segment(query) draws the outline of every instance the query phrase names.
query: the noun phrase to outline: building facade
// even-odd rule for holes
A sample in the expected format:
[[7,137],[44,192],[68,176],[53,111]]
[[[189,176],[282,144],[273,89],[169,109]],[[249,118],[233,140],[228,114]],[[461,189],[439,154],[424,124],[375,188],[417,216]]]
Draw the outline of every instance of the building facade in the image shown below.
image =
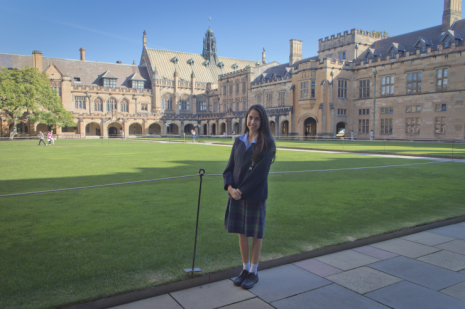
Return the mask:
[[[269,115],[271,128],[276,136],[310,136],[331,137],[342,132],[349,136],[352,130],[355,138],[368,138],[372,129],[376,138],[409,139],[465,139],[465,111],[464,107],[465,85],[465,22],[462,18],[460,0],[444,0],[443,24],[401,35],[388,37],[381,34],[355,29],[320,39],[317,57],[302,58],[302,41],[290,40],[289,62],[285,64],[275,62],[267,63],[264,49],[261,62],[218,57],[216,39],[210,26],[204,37],[202,54],[185,53],[147,48],[147,36],[144,30],[140,64],[104,63],[85,60],[85,51],[82,47],[80,60],[74,60],[43,57],[41,51],[33,51],[32,56],[0,54],[0,65],[19,69],[26,64],[46,72],[67,110],[73,113],[77,126],[73,128],[56,128],[56,133],[65,137],[104,137],[116,135],[122,130],[128,135],[171,134],[189,133],[193,128],[201,135],[221,135],[241,132],[244,127],[243,119],[248,108],[254,104],[263,104]],[[48,130],[45,124],[21,123],[17,127],[18,133],[27,134]],[[7,119],[2,116],[2,131],[4,135],[13,129]]]

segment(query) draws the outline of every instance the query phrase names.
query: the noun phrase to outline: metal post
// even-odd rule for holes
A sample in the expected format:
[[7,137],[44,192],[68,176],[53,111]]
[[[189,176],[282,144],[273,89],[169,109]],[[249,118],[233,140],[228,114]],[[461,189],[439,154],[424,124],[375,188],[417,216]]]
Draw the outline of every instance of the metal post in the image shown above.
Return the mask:
[[192,279],[194,276],[194,272],[201,272],[201,268],[195,268],[195,262],[196,248],[198,229],[199,216],[200,204],[201,194],[202,178],[205,174],[205,170],[203,169],[199,169],[200,183],[199,189],[198,204],[197,214],[196,225],[195,238],[194,247],[193,260],[191,269],[184,269],[185,272],[193,274],[191,275]]
[[454,159],[454,152],[453,154],[454,148],[455,140],[453,140],[452,147],[452,162]]
[[374,99],[373,116],[373,142],[375,139],[375,120],[376,102],[376,76],[378,72],[376,69],[376,68],[373,69],[374,79]]

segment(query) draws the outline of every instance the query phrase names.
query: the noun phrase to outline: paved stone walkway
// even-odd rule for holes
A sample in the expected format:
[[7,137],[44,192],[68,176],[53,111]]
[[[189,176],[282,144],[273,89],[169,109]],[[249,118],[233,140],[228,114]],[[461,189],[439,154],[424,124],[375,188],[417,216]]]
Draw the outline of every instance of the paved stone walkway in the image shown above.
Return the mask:
[[259,283],[253,288],[247,291],[233,285],[232,280],[226,280],[155,297],[116,307],[112,309],[194,309],[198,308],[257,309],[275,308],[338,309],[382,309],[386,308],[407,309],[465,309],[465,222],[378,243],[273,268],[259,271]]

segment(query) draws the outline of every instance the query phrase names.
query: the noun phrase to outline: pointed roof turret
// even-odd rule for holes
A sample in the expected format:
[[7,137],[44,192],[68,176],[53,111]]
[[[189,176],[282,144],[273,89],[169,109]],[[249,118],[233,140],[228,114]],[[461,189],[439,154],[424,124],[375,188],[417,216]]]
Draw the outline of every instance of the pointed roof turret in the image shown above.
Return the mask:
[[209,60],[210,63],[217,63],[218,61],[216,46],[216,39],[212,30],[210,26],[210,22],[211,18],[209,16],[209,27],[205,35],[205,37],[203,41],[203,51],[202,56],[203,56],[205,60]]

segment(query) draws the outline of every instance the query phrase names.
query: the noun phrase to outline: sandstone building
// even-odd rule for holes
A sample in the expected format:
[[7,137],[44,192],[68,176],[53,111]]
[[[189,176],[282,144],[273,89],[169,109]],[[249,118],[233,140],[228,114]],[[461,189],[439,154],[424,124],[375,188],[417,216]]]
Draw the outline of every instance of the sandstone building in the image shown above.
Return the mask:
[[[85,60],[85,51],[82,47],[80,60],[74,60],[43,57],[41,51],[33,51],[32,56],[0,54],[0,65],[12,68],[20,68],[25,65],[33,66],[48,73],[52,87],[56,88],[65,108],[73,113],[77,128],[56,128],[57,134],[70,137],[112,136],[122,130],[128,135],[169,134],[181,134],[195,128],[200,135],[219,135],[242,131],[245,112],[251,104],[262,104],[269,114],[273,133],[277,136],[332,136],[345,130],[346,136],[353,130],[355,138],[368,138],[372,129],[376,138],[409,139],[464,139],[465,111],[464,107],[465,85],[465,23],[461,14],[461,0],[445,0],[442,24],[437,26],[391,37],[376,33],[355,29],[320,39],[318,56],[303,58],[302,41],[290,39],[289,63],[266,62],[265,49],[262,53],[262,62],[220,57],[217,51],[216,39],[210,26],[204,37],[202,55],[147,48],[147,34],[143,33],[143,46],[140,64],[104,63]],[[39,130],[46,131],[45,124],[20,123],[17,130],[23,134],[32,134]],[[4,134],[12,129],[9,122],[2,119],[2,130]]]

